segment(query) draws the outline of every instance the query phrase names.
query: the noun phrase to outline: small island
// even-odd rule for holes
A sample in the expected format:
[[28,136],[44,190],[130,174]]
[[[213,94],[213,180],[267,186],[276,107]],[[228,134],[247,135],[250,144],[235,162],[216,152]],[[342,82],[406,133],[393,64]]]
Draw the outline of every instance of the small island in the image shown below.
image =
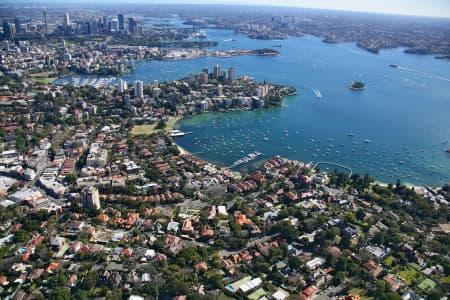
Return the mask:
[[349,87],[350,89],[355,90],[364,90],[365,88],[365,84],[361,82],[357,81],[353,82],[349,85]]

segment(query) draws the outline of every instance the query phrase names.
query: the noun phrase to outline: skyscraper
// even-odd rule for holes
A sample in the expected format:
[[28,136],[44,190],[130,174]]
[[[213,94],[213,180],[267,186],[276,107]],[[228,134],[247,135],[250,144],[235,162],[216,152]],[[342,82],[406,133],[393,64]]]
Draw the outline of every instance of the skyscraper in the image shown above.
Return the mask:
[[82,203],[83,207],[90,209],[100,209],[101,207],[99,197],[99,193],[96,187],[86,187],[82,192]]
[[118,82],[118,94],[121,95],[122,95],[127,88],[127,83],[123,79],[119,79]]
[[4,37],[5,39],[14,40],[14,29],[13,25],[6,21],[4,21],[3,24],[3,29]]
[[110,22],[110,26],[109,30],[112,31],[118,31],[119,29],[118,20],[114,19]]
[[63,25],[65,26],[69,26],[70,24],[70,18],[68,13],[66,13],[64,14]]
[[135,97],[138,97],[143,98],[143,82],[140,80],[136,80],[135,83]]
[[231,66],[228,70],[228,80],[230,81],[234,81],[235,77],[235,69],[232,67]]
[[137,33],[137,22],[132,18],[128,18],[128,33],[133,35]]
[[14,24],[16,33],[20,33],[22,31],[21,27],[21,23],[19,18],[15,18],[14,20]]
[[123,14],[119,14],[118,16],[119,30],[120,31],[124,31],[125,29],[125,21],[124,16]]
[[69,35],[71,33],[70,18],[68,13],[66,13],[64,14],[63,23],[63,28],[64,34]]
[[48,28],[47,19],[47,15],[45,9],[43,11],[43,17],[44,29],[44,33],[47,34],[48,34]]
[[219,64],[216,64],[214,67],[213,75],[214,79],[218,79],[220,77],[221,73],[221,68]]

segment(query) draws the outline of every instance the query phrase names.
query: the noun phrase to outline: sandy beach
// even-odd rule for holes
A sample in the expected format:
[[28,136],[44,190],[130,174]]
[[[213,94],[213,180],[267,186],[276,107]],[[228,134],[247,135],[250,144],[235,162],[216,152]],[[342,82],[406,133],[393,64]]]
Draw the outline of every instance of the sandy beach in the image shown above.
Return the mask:
[[182,147],[180,146],[176,143],[174,143],[177,147],[180,153],[180,155],[189,154],[191,153],[189,152]]

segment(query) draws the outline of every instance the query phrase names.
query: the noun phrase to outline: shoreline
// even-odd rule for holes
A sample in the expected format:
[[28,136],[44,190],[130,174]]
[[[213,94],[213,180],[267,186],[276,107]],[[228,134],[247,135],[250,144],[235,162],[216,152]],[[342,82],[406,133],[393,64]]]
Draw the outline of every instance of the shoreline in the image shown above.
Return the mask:
[[173,141],[174,145],[176,145],[180,153],[180,155],[185,155],[187,154],[192,155],[192,153],[191,153],[182,147],[174,141],[174,143]]
[[[173,144],[177,146],[178,150],[180,151],[180,155],[188,154],[193,156],[204,160],[220,169],[225,168],[217,164],[209,161],[205,159],[198,157],[194,154],[184,148],[177,143],[176,140],[171,137]],[[421,190],[425,190],[428,188],[439,188],[439,185],[419,185],[406,182],[402,182],[401,185],[405,186],[410,189],[413,188],[417,192]],[[193,115],[183,115],[174,117],[173,119],[176,119],[171,126],[170,130],[165,130],[166,133],[170,132],[177,123],[185,118],[189,118],[198,116],[200,114],[195,114]],[[375,178],[373,185],[377,184],[381,186],[386,187],[390,184],[395,186],[395,182],[390,183],[382,182]],[[223,113],[236,112],[251,111],[251,109],[247,110],[230,110],[220,111],[204,112],[207,113],[211,113],[218,112]],[[280,108],[286,108],[283,103],[283,106],[277,107],[271,107],[267,109]],[[287,96],[283,101],[287,98],[291,96]],[[240,173],[240,171],[234,171]],[[326,172],[329,173],[331,172]]]
[[[425,190],[428,188],[439,188],[439,186],[431,185],[419,185],[406,182],[404,182],[400,184],[410,189],[413,188],[417,192]],[[172,142],[176,146],[180,153],[180,155],[183,155],[188,154],[198,158],[200,158],[193,154],[192,153],[181,146],[174,140],[176,139],[171,138]],[[375,180],[372,185],[379,185],[385,187],[386,187],[390,184],[394,186],[395,186],[396,183],[388,183],[380,181],[375,178]],[[194,115],[190,116],[179,116],[175,117],[176,121],[173,123],[172,128],[180,121],[188,117],[194,117],[197,115]],[[223,167],[215,163],[206,160],[208,163],[213,165],[217,167],[218,168],[222,169]],[[237,172],[242,173],[239,171],[234,171]],[[167,131],[168,133],[171,129]],[[332,172],[328,172],[326,173],[330,173]]]
[[[172,117],[168,122],[165,129],[164,128],[164,133],[166,133],[166,134],[170,132],[178,122],[185,118],[187,116],[181,115],[177,115],[179,116]],[[183,155],[188,154],[192,155],[192,154],[177,143],[173,137],[170,137],[170,140],[171,138],[173,144],[176,146],[180,153],[180,155]]]
[[[413,188],[414,188],[415,191],[418,192],[418,190],[424,190],[428,187],[433,188],[439,188],[435,186],[425,186],[417,185],[406,182],[400,184],[410,189]],[[379,186],[386,187],[390,184],[395,187],[396,183],[387,183],[376,180],[375,180],[373,184],[374,185],[378,184]]]

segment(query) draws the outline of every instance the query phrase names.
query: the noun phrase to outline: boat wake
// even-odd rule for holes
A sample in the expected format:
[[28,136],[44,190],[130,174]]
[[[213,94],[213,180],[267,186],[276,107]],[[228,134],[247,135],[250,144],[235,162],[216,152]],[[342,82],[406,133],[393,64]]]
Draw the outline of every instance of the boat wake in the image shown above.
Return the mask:
[[320,99],[321,97],[322,99],[322,95],[320,90],[316,88],[312,88],[312,90],[316,97]]
[[450,82],[450,79],[435,74],[422,71],[413,69],[400,66],[397,67],[397,68],[404,71],[411,72],[418,75],[427,77],[429,78],[442,80]]

